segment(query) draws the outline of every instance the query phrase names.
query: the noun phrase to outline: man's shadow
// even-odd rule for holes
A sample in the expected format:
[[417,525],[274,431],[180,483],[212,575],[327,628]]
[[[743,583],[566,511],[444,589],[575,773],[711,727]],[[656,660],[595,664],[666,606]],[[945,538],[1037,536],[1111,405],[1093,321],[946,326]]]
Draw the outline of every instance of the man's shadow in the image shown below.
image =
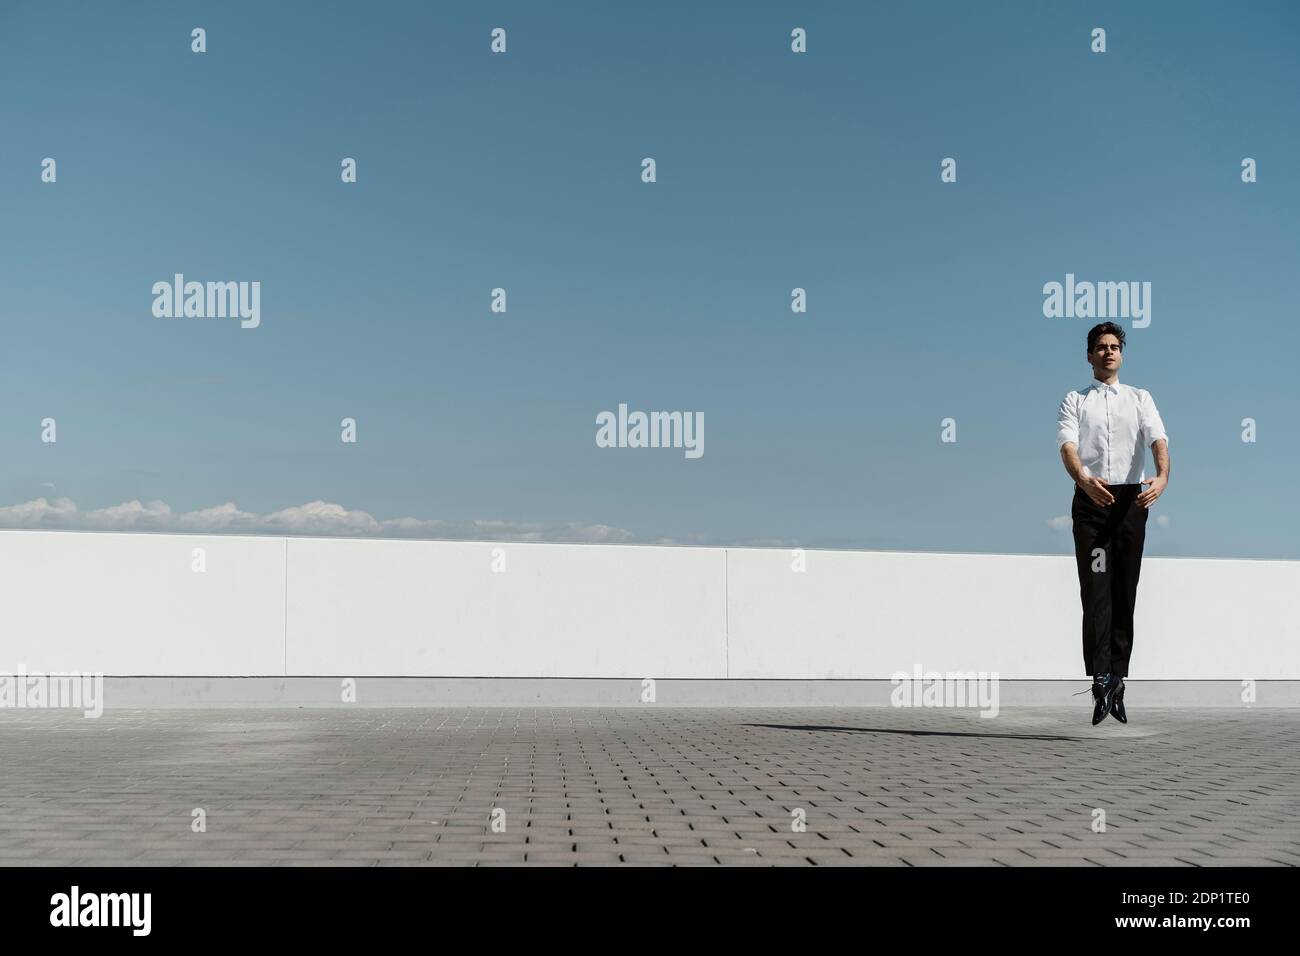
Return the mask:
[[865,733],[898,734],[917,736],[936,736],[1015,739],[1060,741],[1096,739],[1089,737],[1077,737],[1046,735],[983,733],[972,732],[869,728],[814,725],[786,725],[762,723],[758,724],[745,724],[741,726],[760,727],[772,729],[795,730],[815,732],[826,731],[849,733]]

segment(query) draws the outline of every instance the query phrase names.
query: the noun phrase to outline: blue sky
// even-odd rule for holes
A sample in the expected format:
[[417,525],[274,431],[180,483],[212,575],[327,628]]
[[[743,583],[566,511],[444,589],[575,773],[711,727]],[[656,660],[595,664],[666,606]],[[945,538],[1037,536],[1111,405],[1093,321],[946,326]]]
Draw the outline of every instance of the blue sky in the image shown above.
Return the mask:
[[[1300,558],[1296,452],[1300,155],[1300,7],[1290,3],[1103,3],[347,4],[184,2],[120,5],[9,3],[0,8],[0,355],[0,525],[48,527],[171,527],[1022,553],[1073,553],[1066,516],[1073,488],[1055,450],[1055,412],[1066,391],[1087,385],[1086,319],[1044,318],[1042,285],[1052,280],[1151,281],[1152,325],[1131,331],[1120,381],[1151,390],[1169,433],[1173,477],[1148,526],[1147,555]],[[261,323],[153,317],[151,286],[180,272],[190,279],[260,281]],[[698,411],[705,419],[705,451],[597,448],[595,416],[624,402],[633,409]],[[794,26],[808,29],[808,54],[789,52]],[[508,53],[490,54],[489,32],[508,30]],[[492,288],[507,289],[508,313],[489,312]],[[790,312],[792,288],[808,289],[808,313]],[[340,182],[341,158],[357,159],[358,183]],[[1258,183],[1240,182],[1242,157],[1258,161]],[[958,160],[958,182],[940,183],[942,158]],[[339,441],[342,418],[357,419],[358,442]],[[1090,31],[1107,29],[1107,53],[1090,52]],[[190,52],[193,27],[206,28],[208,52]],[[939,441],[944,417],[957,419],[957,443]],[[658,182],[640,182],[644,156],[656,158]],[[57,160],[57,183],[40,182],[43,158]],[[1240,441],[1244,417],[1258,421],[1258,442]],[[57,443],[41,442],[43,418],[57,420]]]

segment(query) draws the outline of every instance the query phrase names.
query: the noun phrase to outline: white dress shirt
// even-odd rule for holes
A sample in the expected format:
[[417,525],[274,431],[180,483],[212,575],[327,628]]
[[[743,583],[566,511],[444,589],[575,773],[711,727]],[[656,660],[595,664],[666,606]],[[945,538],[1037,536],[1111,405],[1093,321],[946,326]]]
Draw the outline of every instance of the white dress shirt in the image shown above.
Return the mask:
[[1124,384],[1107,384],[1094,380],[1089,386],[1066,394],[1059,408],[1057,435],[1058,452],[1066,442],[1075,442],[1085,476],[1099,477],[1109,484],[1136,484],[1145,480],[1145,449],[1156,441],[1168,437],[1150,392]]

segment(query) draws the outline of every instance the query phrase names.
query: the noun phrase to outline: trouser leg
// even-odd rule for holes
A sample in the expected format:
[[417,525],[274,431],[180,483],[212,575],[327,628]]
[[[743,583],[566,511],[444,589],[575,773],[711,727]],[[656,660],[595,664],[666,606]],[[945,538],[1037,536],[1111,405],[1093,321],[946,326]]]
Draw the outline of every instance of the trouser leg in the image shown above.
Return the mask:
[[1145,537],[1145,529],[1149,511],[1134,500],[1137,493],[1136,488],[1113,506],[1113,510],[1121,511],[1115,522],[1114,573],[1112,577],[1111,606],[1112,610],[1110,658],[1111,672],[1126,678],[1133,645],[1133,618]]
[[1113,573],[1114,539],[1107,511],[1095,503],[1077,487],[1071,510],[1082,611],[1082,650],[1086,673],[1092,675],[1109,673],[1111,666],[1112,577]]

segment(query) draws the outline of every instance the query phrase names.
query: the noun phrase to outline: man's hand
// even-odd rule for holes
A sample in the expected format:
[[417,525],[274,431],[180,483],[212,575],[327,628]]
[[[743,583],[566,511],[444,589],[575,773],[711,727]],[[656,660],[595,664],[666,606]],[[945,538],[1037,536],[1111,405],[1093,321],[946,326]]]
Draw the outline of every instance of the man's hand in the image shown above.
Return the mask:
[[1109,490],[1105,481],[1097,477],[1091,476],[1084,476],[1077,483],[1088,497],[1101,507],[1106,507],[1114,503],[1115,499],[1113,494]]
[[1151,484],[1150,488],[1140,493],[1135,499],[1143,508],[1149,508],[1160,496],[1168,483],[1168,478],[1159,475],[1154,478],[1145,480],[1142,484]]

